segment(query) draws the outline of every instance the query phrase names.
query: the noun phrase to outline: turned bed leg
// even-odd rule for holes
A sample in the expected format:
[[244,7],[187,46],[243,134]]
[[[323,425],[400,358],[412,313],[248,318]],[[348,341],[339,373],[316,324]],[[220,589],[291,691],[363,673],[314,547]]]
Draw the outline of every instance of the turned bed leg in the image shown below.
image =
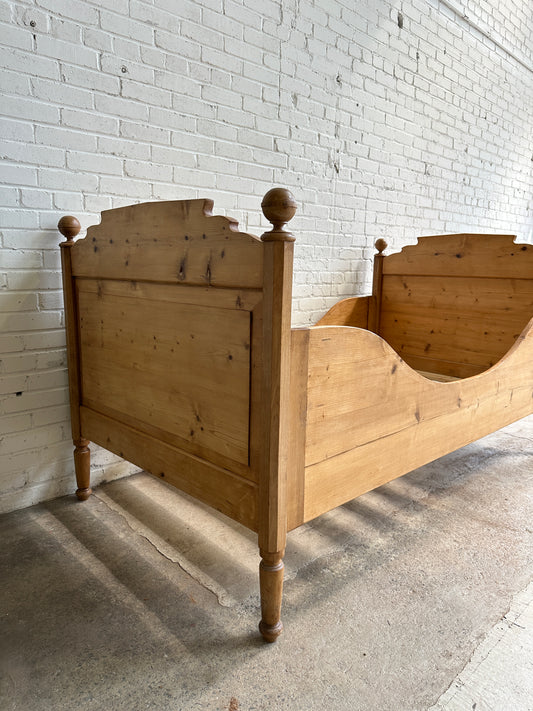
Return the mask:
[[261,551],[262,560],[260,564],[260,587],[262,619],[259,625],[259,629],[266,642],[274,642],[282,632],[283,626],[280,618],[282,598],[284,564],[282,558],[284,552],[268,553]]
[[77,498],[83,501],[88,499],[92,492],[90,485],[90,456],[89,441],[85,439],[81,438],[74,441],[75,448],[74,453],[75,470],[77,483],[78,487],[76,493]]

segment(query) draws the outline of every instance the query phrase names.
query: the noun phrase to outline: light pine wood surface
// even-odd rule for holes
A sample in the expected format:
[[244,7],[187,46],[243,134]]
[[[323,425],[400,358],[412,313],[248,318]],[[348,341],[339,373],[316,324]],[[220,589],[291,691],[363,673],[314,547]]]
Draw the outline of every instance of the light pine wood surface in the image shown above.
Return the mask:
[[332,325],[339,325],[366,328],[368,327],[369,311],[371,300],[371,296],[362,296],[360,297],[354,297],[343,299],[333,306],[315,325],[319,326]]
[[520,418],[533,412],[533,247],[515,243],[511,235],[459,235],[426,237],[388,257],[386,241],[377,240],[372,294],[340,300],[314,327],[291,329],[293,237],[286,227],[297,208],[290,192],[277,187],[266,194],[261,207],[272,228],[259,238],[239,232],[236,221],[211,215],[212,201],[203,199],[137,205],[103,212],[101,224],[89,228],[86,238],[75,241],[81,225],[74,217],[63,217],[58,228],[67,239],[61,245],[65,302],[72,428],[78,499],[90,496],[90,441],[102,446],[229,516],[258,534],[261,634],[270,643],[282,632],[283,559],[288,531],[339,505]]

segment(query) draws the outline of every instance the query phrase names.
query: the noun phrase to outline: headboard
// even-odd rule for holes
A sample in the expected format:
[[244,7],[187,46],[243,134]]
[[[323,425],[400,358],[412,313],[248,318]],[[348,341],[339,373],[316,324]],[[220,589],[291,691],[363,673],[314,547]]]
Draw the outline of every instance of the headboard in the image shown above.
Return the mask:
[[262,251],[259,239],[232,230],[232,223],[222,217],[210,217],[211,204],[203,200],[145,204],[104,212],[101,224],[88,229],[87,236],[72,248],[72,273],[75,279],[79,324],[79,349],[82,405],[157,435],[184,450],[217,463],[249,465],[249,404],[251,367],[252,311],[262,297]]
[[[267,423],[283,421],[279,379],[284,378],[289,363],[279,360],[279,352],[288,353],[288,345],[271,344],[290,337],[293,238],[283,227],[297,209],[291,194],[279,187],[268,192],[262,202],[263,211],[274,227],[260,239],[238,231],[236,221],[211,214],[212,201],[202,199],[139,204],[103,212],[101,223],[88,229],[85,239],[72,240],[81,227],[75,218],[62,218],[59,226],[67,241],[61,244],[67,330],[72,429],[77,456],[84,456],[90,439],[189,493],[257,531],[259,518],[271,516],[270,505],[278,500],[276,473],[279,448]],[[78,497],[84,498],[90,490],[78,489]],[[257,491],[265,489],[261,506]]]
[[512,235],[455,234],[457,235],[419,237],[418,244],[405,247],[401,252],[383,257],[378,333],[415,369],[459,377],[468,377],[488,369],[506,353],[531,319],[533,312],[533,245],[516,244]]

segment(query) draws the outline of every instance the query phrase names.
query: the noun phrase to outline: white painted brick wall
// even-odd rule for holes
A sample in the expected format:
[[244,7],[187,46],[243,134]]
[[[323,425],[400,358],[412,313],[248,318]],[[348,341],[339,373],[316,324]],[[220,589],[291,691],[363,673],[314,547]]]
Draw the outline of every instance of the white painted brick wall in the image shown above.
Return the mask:
[[[3,163],[0,176],[1,235],[0,248],[0,510],[17,508],[74,490],[68,408],[57,221],[64,212],[77,214],[85,228],[98,220],[99,211],[137,201],[204,196],[214,197],[216,210],[240,218],[242,227],[259,234],[266,226],[259,207],[262,195],[275,184],[290,187],[300,206],[292,224],[296,237],[294,323],[310,323],[340,297],[368,290],[373,240],[383,236],[397,248],[422,233],[464,230],[512,231],[533,242],[533,91],[532,54],[533,18],[529,0],[411,0],[408,4],[371,0],[209,0],[0,0],[0,81],[3,94],[0,122]],[[132,468],[99,449],[93,455],[94,481],[123,475]]]

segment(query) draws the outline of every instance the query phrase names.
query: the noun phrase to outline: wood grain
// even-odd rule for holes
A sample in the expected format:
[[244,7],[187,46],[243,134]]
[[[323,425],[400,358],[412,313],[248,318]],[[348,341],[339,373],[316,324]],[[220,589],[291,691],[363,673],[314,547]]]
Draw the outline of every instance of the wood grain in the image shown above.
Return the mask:
[[441,382],[452,382],[461,379],[454,376],[444,375],[440,373],[429,372],[427,371],[417,370],[417,373],[430,380]]
[[82,406],[81,411],[82,427],[92,441],[138,466],[223,513],[253,530],[257,530],[257,488],[255,484],[179,449],[158,440],[143,432],[130,427],[122,423]]
[[533,310],[533,267],[529,279],[499,278],[478,277],[474,279],[447,275],[388,275],[383,278],[383,309],[391,311],[400,310],[415,305],[420,308],[423,304],[430,311],[450,311],[454,313],[464,313],[481,316],[486,316],[491,314],[514,315],[524,316]]
[[307,423],[308,395],[307,389],[309,362],[309,336],[310,332],[308,328],[292,329],[291,338],[291,355],[289,439],[290,445],[288,454],[287,477],[287,527],[289,531],[301,525],[304,520],[305,464],[305,458]]
[[238,232],[236,222],[222,216],[211,216],[212,201],[202,199],[139,204],[103,212],[101,223],[89,228],[85,239],[78,241],[72,248],[73,276],[142,281],[150,281],[237,288],[262,288],[262,250],[260,241],[253,236]]
[[451,361],[445,361],[441,359],[434,359],[426,357],[421,357],[411,354],[403,354],[403,358],[408,365],[414,370],[418,372],[423,371],[433,373],[434,375],[439,374],[445,377],[456,379],[468,378],[480,374],[486,370],[486,365],[476,365]]
[[429,358],[435,362],[440,361],[464,363],[479,367],[480,372],[494,365],[511,347],[529,320],[495,315],[491,318],[475,316],[467,313],[434,312],[430,308],[415,310],[407,314],[401,311],[384,311],[381,318],[381,336],[411,365],[410,357]]
[[282,631],[281,612],[283,581],[283,561],[287,532],[287,469],[289,456],[291,337],[292,281],[294,237],[284,228],[296,212],[296,203],[291,193],[284,188],[275,188],[267,192],[262,202],[263,213],[272,224],[272,229],[262,235],[264,255],[262,322],[262,364],[261,397],[262,433],[259,464],[259,515],[258,538],[261,558],[260,571],[260,590],[262,615],[259,627],[264,639],[269,642],[275,641]]
[[518,279],[516,278],[530,279],[533,272],[533,245],[515,243],[513,235],[456,234],[421,237],[416,245],[405,246],[399,253],[389,255],[384,259],[383,274],[439,276],[446,275],[471,278],[484,277]]
[[241,309],[218,308],[217,293],[211,293],[211,306],[183,303],[178,292],[174,303],[166,291],[167,300],[160,299],[161,288],[146,284],[141,289],[107,284],[101,288],[87,280],[78,280],[78,293],[80,328],[80,354],[82,366],[82,398],[96,408],[97,404],[185,439],[194,453],[207,455],[210,450],[248,466],[250,359],[250,313]]
[[259,544],[262,554],[284,551],[286,542],[287,524],[287,472],[289,440],[290,348],[291,328],[293,241],[265,240],[264,267],[263,340],[263,398],[262,402],[263,422],[263,444],[261,470],[259,481],[260,518]]
[[61,243],[62,280],[65,308],[65,322],[67,349],[67,357],[69,388],[69,397],[72,437],[75,442],[81,438],[80,420],[79,411],[81,382],[79,358],[78,327],[78,314],[75,281],[72,275],[72,263],[71,259],[73,242],[69,241]]
[[368,319],[370,296],[361,296],[344,299],[336,303],[315,325],[320,326],[332,325],[349,326],[364,328],[368,328]]
[[533,312],[533,248],[529,245],[514,244],[512,236],[466,235],[422,237],[417,245],[406,247],[399,253],[384,258],[381,294],[381,308],[378,332],[413,368],[460,377],[466,377],[490,368],[504,356],[526,326]]
[[310,334],[308,422],[306,452],[304,520],[308,520],[346,501],[451,451],[471,442],[533,411],[533,318],[508,354],[491,370],[466,380],[439,383],[430,381],[411,370],[382,339],[366,331],[330,328],[312,329]]
[[382,251],[388,245],[382,240],[377,240],[376,245],[380,251],[374,255],[373,269],[372,296],[369,303],[368,324],[368,329],[376,333],[380,333],[380,327],[382,308],[383,267],[386,258]]

